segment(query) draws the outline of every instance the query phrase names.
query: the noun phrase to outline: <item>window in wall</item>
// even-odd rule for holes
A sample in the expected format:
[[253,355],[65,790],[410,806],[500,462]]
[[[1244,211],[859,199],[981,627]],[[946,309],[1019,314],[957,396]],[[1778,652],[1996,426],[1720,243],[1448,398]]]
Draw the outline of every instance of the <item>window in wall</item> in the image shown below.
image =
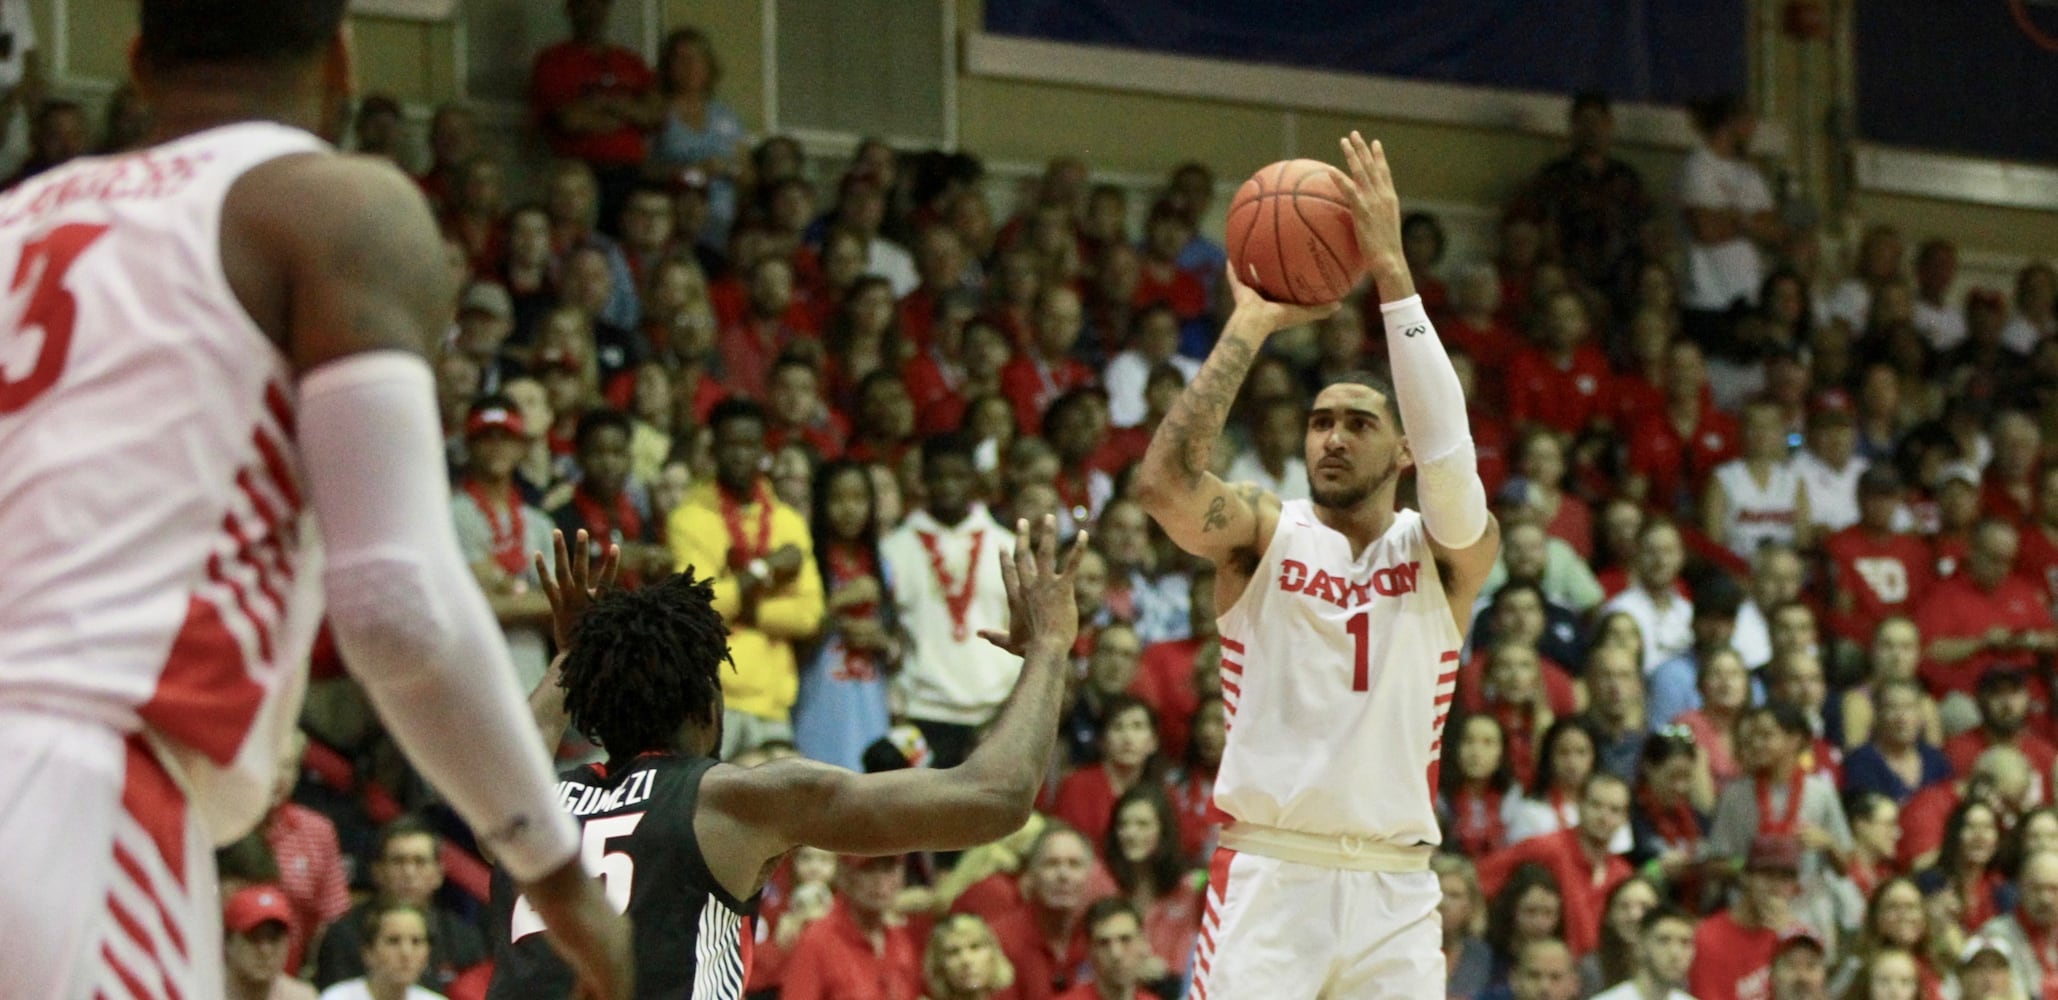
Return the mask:
[[778,128],[861,134],[908,142],[944,144],[951,142],[947,90],[952,68],[946,54],[955,42],[947,37],[949,3],[911,3],[906,0],[841,0],[835,4],[811,0],[777,0],[775,22],[777,79],[772,103]]

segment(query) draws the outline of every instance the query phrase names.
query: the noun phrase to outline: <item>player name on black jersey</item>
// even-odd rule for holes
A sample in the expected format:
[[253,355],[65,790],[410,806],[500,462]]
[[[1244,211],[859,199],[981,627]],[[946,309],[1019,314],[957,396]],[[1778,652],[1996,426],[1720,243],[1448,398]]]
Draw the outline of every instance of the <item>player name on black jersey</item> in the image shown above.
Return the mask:
[[642,803],[650,798],[655,787],[658,771],[644,770],[626,775],[621,783],[612,788],[585,783],[575,780],[560,780],[558,787],[559,806],[576,817],[610,812]]

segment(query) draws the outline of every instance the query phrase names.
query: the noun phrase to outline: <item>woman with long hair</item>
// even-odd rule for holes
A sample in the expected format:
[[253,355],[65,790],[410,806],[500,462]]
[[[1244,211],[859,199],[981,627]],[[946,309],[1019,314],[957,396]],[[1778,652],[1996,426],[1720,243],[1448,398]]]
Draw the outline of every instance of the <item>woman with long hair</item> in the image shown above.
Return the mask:
[[1103,841],[1103,855],[1118,887],[1144,917],[1143,930],[1153,953],[1144,961],[1143,980],[1172,988],[1183,978],[1201,924],[1203,900],[1193,872],[1184,861],[1177,842],[1177,828],[1170,801],[1158,785],[1147,781],[1133,786],[1115,802],[1113,820]]
[[1582,995],[1591,996],[1611,985],[1621,983],[1631,978],[1636,970],[1637,945],[1644,916],[1663,900],[1658,886],[1643,878],[1634,876],[1622,881],[1609,893],[1604,907],[1599,947],[1580,959],[1578,969],[1583,987]]
[[1918,885],[1928,893],[1944,892],[1955,896],[1959,905],[1959,925],[1971,934],[1993,917],[2012,908],[2003,896],[2007,883],[2000,861],[2003,829],[1998,812],[1986,800],[1967,798],[1952,810],[1946,822],[1943,841],[1934,866],[1916,875]]
[[792,714],[795,744],[806,757],[862,772],[864,750],[888,731],[887,679],[900,654],[888,569],[878,554],[877,506],[871,479],[862,463],[838,461],[825,464],[815,478],[810,521],[814,549],[827,600],[824,627],[806,662]]
[[982,918],[969,914],[957,914],[940,919],[932,930],[924,953],[923,970],[926,987],[925,1000],[989,1000],[1006,994],[1014,984],[1015,973],[992,930]]
[[1486,924],[1485,903],[1473,862],[1465,856],[1449,853],[1438,853],[1432,857],[1431,868],[1439,877],[1441,892],[1439,906],[1444,954],[1447,966],[1447,995],[1454,1000],[1477,1000],[1491,984],[1495,967],[1491,951],[1481,934]]
[[898,319],[891,284],[883,277],[868,274],[854,281],[843,299],[824,343],[829,373],[827,397],[844,412],[856,412],[858,387],[875,371],[887,370],[898,371],[903,359]]
[[[1577,827],[1579,820],[1579,803],[1586,780],[1595,770],[1600,740],[1593,724],[1578,716],[1557,719],[1545,733],[1539,745],[1535,775],[1525,795],[1510,797],[1504,807],[1508,844]],[[1626,851],[1633,842],[1627,825],[1619,829],[1610,849]]]
[[1936,971],[1938,957],[1948,962],[1956,955],[1938,953],[1939,941],[1933,930],[1923,894],[1912,879],[1893,876],[1880,884],[1867,901],[1863,923],[1831,979],[1830,989],[1833,994],[1846,994],[1854,988],[1862,988],[1868,963],[1876,955],[1888,952],[1901,952],[1915,958],[1919,997],[1923,1000],[1938,1000],[1942,991],[1941,979]]
[[725,102],[714,96],[721,78],[721,68],[710,39],[698,28],[684,27],[670,32],[659,50],[658,85],[663,99],[664,117],[653,136],[647,169],[661,179],[670,180],[686,169],[698,171],[706,181],[709,200],[708,232],[679,234],[683,240],[716,239],[727,232],[737,213],[736,180],[746,161],[743,155],[746,132],[741,116]]
[[1502,813],[1505,800],[1517,791],[1500,724],[1488,714],[1463,714],[1447,727],[1439,778],[1437,808],[1444,829],[1446,847],[1470,857],[1481,857],[1508,844]]
[[1489,905],[1485,938],[1494,959],[1493,981],[1504,982],[1521,948],[1534,939],[1564,939],[1563,894],[1555,877],[1539,864],[1525,863],[1517,869]]
[[1740,655],[1726,647],[1702,657],[1697,684],[1702,698],[1702,707],[1681,714],[1675,721],[1686,728],[1705,753],[1710,774],[1718,786],[1742,774],[1742,769],[1735,757],[1734,726],[1751,699],[1751,679]]

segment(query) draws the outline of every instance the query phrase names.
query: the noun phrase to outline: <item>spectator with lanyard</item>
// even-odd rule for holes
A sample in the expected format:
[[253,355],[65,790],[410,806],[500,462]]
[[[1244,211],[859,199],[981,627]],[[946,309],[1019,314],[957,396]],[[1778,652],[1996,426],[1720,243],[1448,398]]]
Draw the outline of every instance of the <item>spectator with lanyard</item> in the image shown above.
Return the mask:
[[661,524],[649,508],[648,485],[632,479],[630,446],[634,431],[630,419],[618,410],[594,409],[581,415],[575,433],[575,457],[581,475],[569,501],[554,512],[552,519],[556,527],[571,538],[584,529],[598,552],[613,544],[621,548],[621,579],[623,586],[635,586],[668,575],[673,569],[673,553],[662,543]]
[[514,401],[498,395],[475,402],[466,419],[467,462],[450,504],[459,547],[503,628],[522,684],[532,686],[549,664],[543,629],[550,612],[529,562],[531,553],[548,549],[552,524],[548,514],[523,500],[515,480],[515,468],[528,448],[527,430]]

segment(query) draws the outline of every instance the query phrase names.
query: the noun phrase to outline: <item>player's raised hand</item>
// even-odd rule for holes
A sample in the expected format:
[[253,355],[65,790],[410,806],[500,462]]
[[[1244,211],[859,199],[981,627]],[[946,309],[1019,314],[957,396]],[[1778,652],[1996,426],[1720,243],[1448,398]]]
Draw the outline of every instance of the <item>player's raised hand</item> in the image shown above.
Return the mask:
[[559,651],[569,648],[572,630],[578,620],[601,592],[614,586],[618,575],[621,553],[619,545],[609,544],[596,571],[591,563],[589,534],[582,528],[576,535],[576,557],[570,553],[563,531],[557,529],[552,532],[556,571],[554,576],[539,552],[533,556],[540,584],[551,606],[553,635]]
[[[1361,249],[1370,273],[1381,286],[1382,297],[1389,301],[1415,294],[1404,256],[1399,201],[1382,144],[1376,140],[1368,145],[1360,133],[1354,130],[1341,144],[1353,183],[1351,190],[1351,209]],[[1407,281],[1405,291],[1387,287],[1397,281]]]
[[1057,554],[1057,531],[1055,517],[1047,515],[1034,529],[1026,519],[1017,521],[1017,545],[1010,551],[1002,553],[1002,573],[1010,609],[1010,630],[1006,633],[983,629],[979,635],[996,646],[1016,655],[1024,655],[1034,641],[1053,641],[1069,647],[1078,633],[1078,610],[1073,581],[1088,541],[1086,531],[1079,532],[1061,566]]
[[1340,308],[1340,303],[1306,306],[1276,302],[1268,299],[1241,279],[1232,264],[1225,267],[1228,284],[1234,300],[1234,315],[1231,320],[1247,319],[1253,327],[1266,335],[1283,329],[1312,323],[1328,317]]

